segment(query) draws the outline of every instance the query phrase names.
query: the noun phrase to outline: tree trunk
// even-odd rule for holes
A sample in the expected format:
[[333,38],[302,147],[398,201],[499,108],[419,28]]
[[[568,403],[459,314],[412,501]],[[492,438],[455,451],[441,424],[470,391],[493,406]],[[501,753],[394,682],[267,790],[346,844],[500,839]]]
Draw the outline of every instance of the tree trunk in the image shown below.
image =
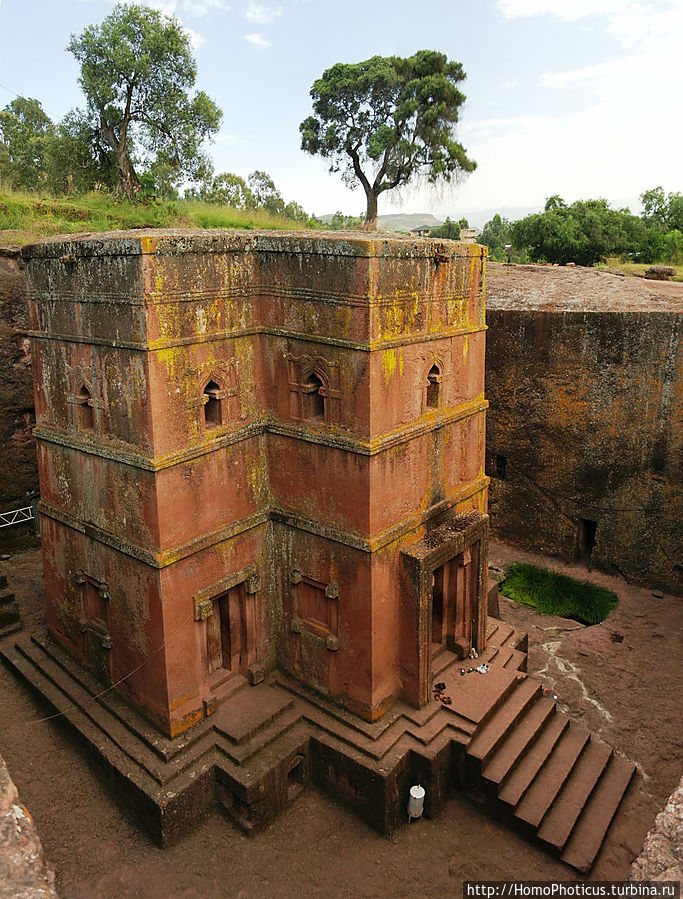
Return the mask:
[[111,127],[107,125],[101,113],[100,118],[100,134],[103,142],[113,150],[116,156],[116,163],[119,182],[117,189],[130,199],[134,199],[141,188],[141,186],[128,155],[126,135],[128,126],[122,127],[120,137]]
[[125,145],[120,143],[116,153],[117,161],[117,168],[119,179],[119,190],[130,199],[134,199],[137,194],[140,190],[141,186],[132,164],[128,156]]
[[365,220],[363,226],[363,230],[370,231],[377,231],[377,211],[378,207],[377,198],[377,194],[371,189],[366,191],[367,204]]

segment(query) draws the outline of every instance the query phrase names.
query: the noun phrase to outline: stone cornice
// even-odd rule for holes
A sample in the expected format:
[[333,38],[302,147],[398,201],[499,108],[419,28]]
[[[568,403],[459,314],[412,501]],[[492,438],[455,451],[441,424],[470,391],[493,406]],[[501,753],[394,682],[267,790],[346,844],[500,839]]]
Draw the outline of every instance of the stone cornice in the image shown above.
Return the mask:
[[128,466],[156,473],[262,434],[272,434],[362,455],[373,456],[381,453],[484,411],[488,408],[488,401],[480,398],[474,401],[440,413],[431,413],[414,422],[375,438],[364,440],[326,429],[314,430],[298,424],[263,419],[246,426],[222,434],[208,441],[157,457],[152,456],[93,438],[83,436],[77,431],[67,432],[37,425],[32,432],[39,442],[50,443],[121,463]]
[[110,340],[63,333],[26,330],[17,333],[37,340],[83,344],[116,348],[122,348],[150,354],[156,351],[226,340],[232,340],[262,334],[288,339],[333,346],[364,352],[372,352],[469,335],[488,330],[486,324],[462,328],[447,328],[437,331],[415,335],[365,341],[354,341],[343,338],[321,335],[312,335],[285,328],[255,326],[187,337],[168,339],[159,339],[146,342],[116,339]]

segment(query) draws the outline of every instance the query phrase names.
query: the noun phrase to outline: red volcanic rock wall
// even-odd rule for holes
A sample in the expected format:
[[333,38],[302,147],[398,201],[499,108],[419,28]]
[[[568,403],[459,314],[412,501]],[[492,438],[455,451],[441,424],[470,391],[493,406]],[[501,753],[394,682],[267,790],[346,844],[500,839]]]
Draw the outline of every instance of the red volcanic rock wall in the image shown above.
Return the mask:
[[[33,391],[29,344],[25,332],[27,325],[26,290],[22,259],[18,249],[0,247],[0,410],[0,465],[3,475],[0,479],[0,512],[28,505],[27,495],[36,492],[38,483],[35,444],[31,433],[34,422]],[[4,541],[15,533],[15,528],[0,529],[0,538]]]
[[412,623],[425,614],[432,586],[406,596],[400,549],[457,512],[486,512],[483,281],[484,251],[478,246],[360,236],[218,232],[144,232],[42,243],[26,250],[34,360],[48,618],[53,634],[103,680],[112,682],[172,735],[210,713],[240,678],[253,683],[276,665],[367,719],[375,719],[401,694],[419,703],[426,694],[428,634],[400,624],[404,608]]
[[535,266],[507,267],[493,265],[487,280],[487,395],[491,404],[487,424],[487,470],[491,477],[491,522],[494,535],[523,547],[572,558],[586,550],[582,545],[587,529],[595,529],[591,563],[621,574],[631,581],[679,592],[683,589],[683,550],[680,521],[683,445],[683,291],[680,285],[662,285],[585,269],[551,269]]

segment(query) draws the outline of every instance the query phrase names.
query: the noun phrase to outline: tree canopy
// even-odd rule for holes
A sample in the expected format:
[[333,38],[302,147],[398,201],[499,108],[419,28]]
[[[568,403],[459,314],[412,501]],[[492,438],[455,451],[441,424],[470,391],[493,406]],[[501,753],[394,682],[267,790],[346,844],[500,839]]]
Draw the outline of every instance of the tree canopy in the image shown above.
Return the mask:
[[658,187],[645,191],[640,197],[644,211],[643,218],[650,223],[658,225],[666,231],[676,230],[683,231],[683,195],[679,193],[670,193],[666,195],[662,187]]
[[636,219],[627,211],[612,210],[604,199],[577,201],[568,207],[560,197],[556,195],[548,199],[543,213],[530,215],[511,226],[514,246],[527,248],[532,261],[548,261],[563,264],[570,262],[589,267],[607,256],[621,252],[626,245],[629,219]]
[[13,188],[33,190],[41,186],[47,179],[47,161],[51,140],[55,130],[52,121],[44,111],[39,101],[33,98],[17,97],[8,104],[0,113],[0,175],[7,179]]
[[643,263],[662,261],[676,262],[683,257],[683,195],[675,193],[665,194],[661,186],[644,192],[640,197],[645,212],[640,216],[633,215],[628,209],[612,209],[604,199],[579,201],[568,206],[557,194],[547,199],[544,212],[528,216],[511,225],[511,241],[518,250],[527,252],[531,260],[563,264],[573,262],[583,265],[592,265],[610,256],[619,256]]
[[345,181],[353,187],[360,181],[366,195],[366,228],[376,228],[378,198],[381,193],[407,184],[416,177],[424,177],[429,183],[448,182],[475,169],[476,163],[469,159],[463,146],[455,140],[454,132],[465,97],[457,87],[466,77],[461,64],[435,51],[421,51],[408,58],[376,56],[357,64],[336,64],[315,81],[311,90],[314,114],[301,122],[302,150],[330,160],[330,172],[341,172]]
[[115,154],[119,190],[130,197],[140,190],[140,181],[134,165],[142,162],[163,184],[175,183],[184,177],[192,180],[204,174],[208,163],[201,151],[201,143],[217,131],[222,113],[204,91],[191,94],[196,78],[196,65],[187,34],[177,20],[145,6],[118,4],[100,25],[89,26],[77,37],[72,35],[68,48],[81,65],[80,83],[87,99],[88,109],[98,130],[101,141]]

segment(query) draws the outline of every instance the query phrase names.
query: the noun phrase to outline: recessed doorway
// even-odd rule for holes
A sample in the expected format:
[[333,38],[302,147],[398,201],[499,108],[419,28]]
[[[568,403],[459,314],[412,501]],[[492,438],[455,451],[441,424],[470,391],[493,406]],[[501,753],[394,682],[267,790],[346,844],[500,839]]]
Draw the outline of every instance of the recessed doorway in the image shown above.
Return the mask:
[[479,600],[478,592],[479,544],[474,544],[433,571],[431,638],[433,659],[442,649],[448,649],[457,653],[461,656],[467,655],[477,639],[478,628]]
[[208,674],[213,686],[217,685],[231,675],[238,674],[248,676],[249,667],[257,661],[257,647],[254,596],[247,593],[243,582],[212,599],[212,610],[206,621],[206,661]]

